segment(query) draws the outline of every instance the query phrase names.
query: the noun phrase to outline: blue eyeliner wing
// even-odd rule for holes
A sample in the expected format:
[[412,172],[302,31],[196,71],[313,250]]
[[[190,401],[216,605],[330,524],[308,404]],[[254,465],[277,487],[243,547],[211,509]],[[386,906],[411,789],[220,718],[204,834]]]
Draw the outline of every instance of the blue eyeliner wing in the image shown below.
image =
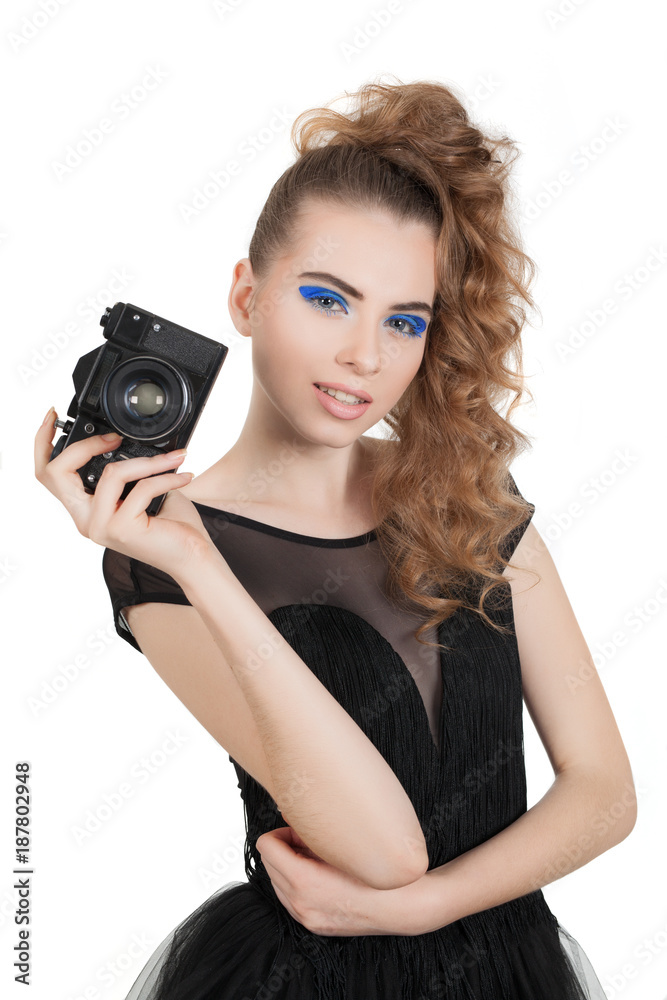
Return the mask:
[[333,298],[342,305],[345,304],[338,294],[328,289],[316,286],[299,286],[299,291],[304,297],[309,298],[324,296]]

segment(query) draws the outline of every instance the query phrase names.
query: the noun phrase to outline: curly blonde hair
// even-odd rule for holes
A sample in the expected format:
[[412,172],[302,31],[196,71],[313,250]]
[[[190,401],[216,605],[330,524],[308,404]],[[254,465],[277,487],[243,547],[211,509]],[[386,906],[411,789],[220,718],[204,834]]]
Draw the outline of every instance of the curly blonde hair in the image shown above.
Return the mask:
[[[389,83],[374,81],[345,96],[353,103],[345,114],[326,107],[304,110],[294,121],[290,136],[298,158],[274,184],[256,223],[247,254],[258,282],[256,296],[274,263],[293,248],[300,236],[300,213],[315,200],[364,209],[387,208],[400,220],[417,220],[429,226],[436,241],[436,290],[433,315],[421,366],[405,393],[384,419],[397,446],[381,450],[374,472],[372,503],[378,539],[389,561],[388,594],[396,601],[406,598],[427,612],[415,636],[424,646],[423,631],[449,618],[461,605],[477,612],[495,629],[506,630],[488,617],[484,606],[490,591],[507,586],[502,542],[532,514],[534,508],[519,493],[509,470],[512,460],[530,445],[530,437],[512,425],[509,419],[525,390],[520,337],[526,318],[525,306],[536,306],[528,291],[537,267],[524,251],[511,211],[510,169],[519,151],[507,135],[491,135],[474,124],[454,90],[437,82]],[[513,394],[505,416],[500,411],[509,394]]]

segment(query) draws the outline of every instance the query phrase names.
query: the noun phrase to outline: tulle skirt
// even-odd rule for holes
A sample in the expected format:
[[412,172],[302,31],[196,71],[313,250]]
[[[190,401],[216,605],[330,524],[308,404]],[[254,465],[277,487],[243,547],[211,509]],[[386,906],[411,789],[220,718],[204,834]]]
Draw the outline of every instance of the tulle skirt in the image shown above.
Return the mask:
[[539,892],[469,916],[428,934],[411,936],[373,935],[350,937],[316,936],[294,920],[264,881],[230,882],[218,889],[171,931],[150,956],[125,1000],[406,1000],[562,1000],[607,1000],[606,995],[582,947],[556,920]]

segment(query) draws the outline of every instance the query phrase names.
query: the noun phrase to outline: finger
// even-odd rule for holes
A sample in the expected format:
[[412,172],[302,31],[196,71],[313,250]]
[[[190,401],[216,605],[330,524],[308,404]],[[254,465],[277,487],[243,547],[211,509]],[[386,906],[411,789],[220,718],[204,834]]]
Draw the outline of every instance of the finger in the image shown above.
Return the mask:
[[[170,451],[165,454],[151,455],[146,458],[129,458],[109,463],[102,472],[95,491],[97,502],[95,506],[100,510],[105,509],[110,517],[116,507],[120,495],[127,483],[137,482],[137,486],[142,482],[152,482],[160,476],[177,469],[185,457],[183,453],[184,449],[180,449],[181,453]],[[132,513],[133,503],[126,508],[126,513]],[[127,501],[134,492],[134,486],[127,497]],[[139,508],[134,511],[135,515]]]
[[295,833],[290,826],[286,826],[269,831],[262,835],[265,838],[264,843],[273,858],[276,854],[276,847],[279,850],[285,848],[292,854],[296,853],[295,848]]
[[268,859],[268,862],[285,887],[290,886],[291,882],[290,876],[294,874],[294,865],[300,863],[304,856],[300,850],[295,850],[291,843],[290,828],[281,828],[277,830],[270,831],[265,834],[264,846],[259,847],[263,860]]
[[[83,467],[94,456],[117,447],[123,439],[119,435],[115,435],[115,441],[104,441],[102,436],[98,435],[64,448],[55,458],[51,460],[54,424],[56,416],[55,412],[47,420],[46,425],[40,428],[35,445],[36,456],[35,460],[36,476],[48,490],[60,500],[72,517],[80,531],[86,532],[93,496],[86,491],[81,477],[77,470]],[[73,460],[69,452],[78,452],[80,456],[83,450],[83,456]],[[83,445],[82,450],[76,446]]]
[[[119,478],[123,484],[137,480],[141,480],[152,475],[172,470],[178,466],[185,456],[187,449],[180,449],[166,453],[158,453],[154,455],[145,457],[121,458],[107,464],[104,470],[103,475],[109,469],[109,474]],[[113,450],[116,445],[112,444],[98,450],[101,455],[106,450]],[[103,483],[103,476],[100,477],[97,489]]]
[[[63,447],[61,452],[52,460],[53,472],[70,474],[75,473],[81,468],[92,458],[105,452],[116,450],[123,440],[122,435],[115,434],[106,436],[99,434],[67,444]],[[52,428],[48,440],[51,441],[53,430],[53,426],[49,420]],[[56,415],[54,412],[53,418],[55,422]]]
[[52,407],[35,436],[35,475],[47,488],[64,502],[66,498],[74,503],[87,502],[88,494],[86,494],[80,477],[76,471],[83,466],[94,456],[118,447],[122,440],[120,435],[114,434],[112,439],[105,441],[103,435],[97,435],[62,448],[61,452],[52,460],[53,436],[57,414]]
[[57,413],[52,407],[35,436],[34,454],[35,458],[35,476],[47,489],[61,501],[73,518],[80,529],[83,523],[80,519],[83,506],[84,515],[89,503],[89,498],[85,491],[80,477],[74,472],[66,472],[61,478],[62,466],[59,462],[60,456],[51,461],[53,446],[52,441]]
[[[93,518],[96,526],[107,523],[114,514],[123,510],[123,520],[132,520],[143,515],[151,499],[174,488],[187,484],[188,478],[180,474],[166,471],[175,469],[183,462],[184,455],[174,455],[174,452],[145,458],[129,459],[110,463],[105,467],[96,487]],[[124,500],[120,503],[120,496],[126,484],[138,480]]]
[[262,862],[272,883],[274,890],[281,890],[287,897],[293,890],[292,885],[282,871],[262,854]]
[[52,440],[57,414],[52,406],[46,415],[35,436],[34,447],[35,475],[39,480],[48,462],[52,449]]

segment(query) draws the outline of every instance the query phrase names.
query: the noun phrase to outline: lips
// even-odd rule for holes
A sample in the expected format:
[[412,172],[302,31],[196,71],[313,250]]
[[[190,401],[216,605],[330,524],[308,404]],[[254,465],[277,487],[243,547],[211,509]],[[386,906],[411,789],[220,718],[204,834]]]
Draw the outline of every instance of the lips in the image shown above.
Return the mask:
[[373,402],[372,398],[368,393],[339,383],[315,383],[313,384],[325,388],[329,388],[346,392],[354,396],[367,402]]

